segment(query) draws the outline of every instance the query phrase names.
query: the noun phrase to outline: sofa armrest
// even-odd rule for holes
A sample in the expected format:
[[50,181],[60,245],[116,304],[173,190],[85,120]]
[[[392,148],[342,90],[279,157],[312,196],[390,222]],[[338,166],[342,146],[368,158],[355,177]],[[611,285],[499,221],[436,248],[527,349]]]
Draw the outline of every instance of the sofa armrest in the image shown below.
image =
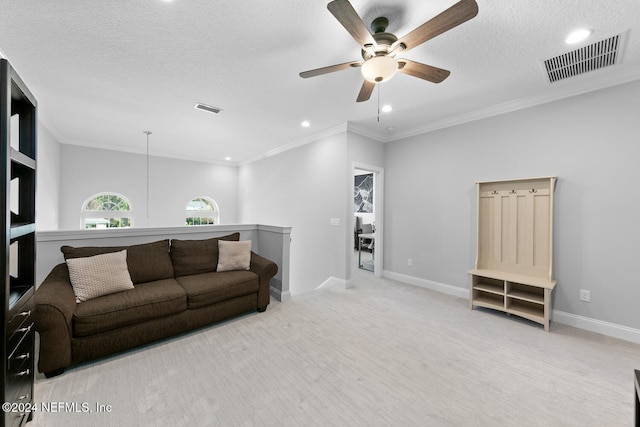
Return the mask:
[[67,266],[63,264],[56,265],[38,288],[35,297],[36,308],[35,313],[35,327],[40,336],[40,352],[38,366],[39,372],[48,373],[59,372],[71,365],[71,340],[73,335],[72,328],[72,320],[76,305],[75,295],[70,282]]
[[275,276],[278,271],[278,266],[272,261],[257,254],[252,251],[251,256],[250,271],[256,273],[259,277],[258,306],[258,310],[261,311],[265,310],[270,301],[270,281]]

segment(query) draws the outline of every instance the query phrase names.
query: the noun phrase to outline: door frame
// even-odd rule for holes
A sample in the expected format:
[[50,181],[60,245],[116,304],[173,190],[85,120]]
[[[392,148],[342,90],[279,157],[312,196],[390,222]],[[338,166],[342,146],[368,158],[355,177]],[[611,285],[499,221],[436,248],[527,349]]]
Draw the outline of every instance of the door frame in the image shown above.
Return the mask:
[[378,166],[370,165],[358,162],[352,162],[351,169],[350,208],[351,217],[350,220],[350,244],[348,252],[349,266],[349,272],[353,265],[353,249],[355,246],[355,240],[353,230],[354,201],[353,194],[354,177],[356,169],[373,173],[374,177],[374,219],[376,227],[375,246],[374,277],[383,277],[384,243],[384,168]]

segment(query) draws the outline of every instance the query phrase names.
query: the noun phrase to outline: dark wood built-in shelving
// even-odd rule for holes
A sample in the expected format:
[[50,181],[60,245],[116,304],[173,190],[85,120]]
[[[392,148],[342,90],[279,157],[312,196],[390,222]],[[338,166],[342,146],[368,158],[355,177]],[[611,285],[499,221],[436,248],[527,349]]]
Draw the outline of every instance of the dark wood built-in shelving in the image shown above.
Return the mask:
[[24,83],[5,59],[0,59],[0,175],[2,182],[0,189],[0,205],[4,220],[1,227],[0,267],[3,290],[0,294],[2,324],[2,347],[3,365],[1,370],[2,386],[2,403],[9,403],[8,410],[3,410],[0,426],[22,426],[34,415],[29,410],[33,405],[34,351],[34,337],[35,254],[36,250],[35,235],[36,141],[37,102]]

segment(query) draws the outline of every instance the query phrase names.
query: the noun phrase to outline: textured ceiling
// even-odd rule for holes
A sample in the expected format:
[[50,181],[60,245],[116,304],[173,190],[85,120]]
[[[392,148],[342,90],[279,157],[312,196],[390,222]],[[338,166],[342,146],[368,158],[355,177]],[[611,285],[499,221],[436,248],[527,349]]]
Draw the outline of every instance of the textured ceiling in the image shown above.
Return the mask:
[[[151,130],[151,154],[218,162],[229,156],[234,164],[244,162],[345,126],[383,142],[640,78],[640,2],[636,0],[540,0],[536,1],[478,0],[479,14],[471,20],[408,52],[404,57],[450,70],[451,76],[439,85],[401,74],[380,86],[367,103],[354,102],[363,80],[357,68],[308,79],[299,78],[298,72],[361,58],[358,45],[326,9],[327,0],[251,2],[199,0],[77,1],[3,0],[0,9],[0,48],[38,99],[40,119],[61,142],[143,153],[147,145],[143,130]],[[548,82],[542,60],[622,32],[623,40],[620,64],[552,84]],[[367,25],[377,16],[386,16],[390,22],[388,30],[400,37],[454,4],[456,0],[352,0],[352,4]],[[576,46],[567,46],[563,39],[576,27],[592,28],[592,38]],[[224,109],[216,116],[193,108],[197,101]],[[378,118],[378,97],[381,104],[391,104],[395,110]],[[309,128],[299,126],[304,119],[312,122]]]

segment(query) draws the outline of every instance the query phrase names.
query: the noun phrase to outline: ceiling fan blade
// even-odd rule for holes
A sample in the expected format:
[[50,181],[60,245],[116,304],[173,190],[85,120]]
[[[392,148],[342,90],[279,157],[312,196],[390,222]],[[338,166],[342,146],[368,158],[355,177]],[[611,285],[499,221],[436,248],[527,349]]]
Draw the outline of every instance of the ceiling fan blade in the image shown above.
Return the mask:
[[320,68],[299,73],[300,77],[307,78],[325,74],[342,70],[353,67],[358,67],[362,65],[363,61],[353,61],[345,63],[338,64]]
[[450,75],[450,71],[436,67],[420,63],[405,59],[398,59],[398,65],[399,63],[398,71],[408,75],[414,76],[434,83],[439,83],[446,79]]
[[366,80],[364,80],[364,82],[362,86],[356,102],[361,102],[369,100],[370,97],[375,87],[375,83],[370,82]]
[[361,47],[368,44],[377,45],[367,27],[352,6],[348,0],[334,0],[327,5],[328,9],[350,34]]
[[405,45],[404,51],[411,49],[461,24],[474,17],[478,14],[478,6],[475,0],[462,0],[449,8],[430,20],[426,22],[401,38],[392,45],[391,49],[401,44]]

